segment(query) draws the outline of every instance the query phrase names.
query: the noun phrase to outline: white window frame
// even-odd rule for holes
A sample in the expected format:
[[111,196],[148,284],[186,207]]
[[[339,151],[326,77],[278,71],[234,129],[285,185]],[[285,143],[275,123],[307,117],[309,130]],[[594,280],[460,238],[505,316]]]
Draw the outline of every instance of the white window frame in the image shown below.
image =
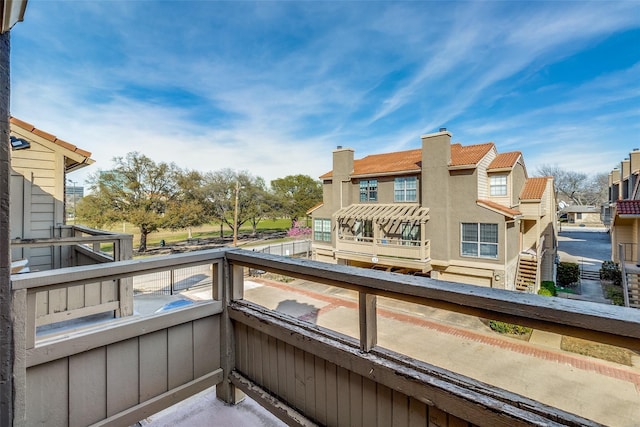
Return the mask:
[[[414,177],[401,177],[395,178],[394,183],[394,202],[416,202],[418,199],[418,182],[417,177],[413,176]],[[413,194],[413,197],[410,197],[409,194]]]
[[508,176],[505,174],[498,175],[490,175],[490,196],[495,197],[502,197],[508,195]]
[[378,198],[378,183],[377,179],[370,179],[368,180],[360,180],[359,183],[360,198],[360,202],[377,202]]
[[314,218],[314,226],[313,233],[314,240],[318,241],[331,242],[331,219],[321,218]]
[[[460,234],[460,252],[461,256],[466,257],[480,258],[497,259],[499,254],[499,229],[498,224],[492,223],[461,223]],[[487,233],[495,234],[495,241],[490,241],[487,237]],[[473,233],[473,227],[475,227],[475,236],[471,236]]]

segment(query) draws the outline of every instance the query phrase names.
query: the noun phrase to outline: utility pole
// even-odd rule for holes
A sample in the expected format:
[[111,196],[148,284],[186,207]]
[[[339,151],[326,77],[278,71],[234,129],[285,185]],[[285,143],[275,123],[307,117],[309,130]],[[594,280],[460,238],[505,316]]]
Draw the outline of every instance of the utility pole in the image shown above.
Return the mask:
[[238,209],[239,191],[240,189],[239,182],[236,178],[235,195],[234,220],[233,241],[233,246],[235,247],[237,246],[238,224]]

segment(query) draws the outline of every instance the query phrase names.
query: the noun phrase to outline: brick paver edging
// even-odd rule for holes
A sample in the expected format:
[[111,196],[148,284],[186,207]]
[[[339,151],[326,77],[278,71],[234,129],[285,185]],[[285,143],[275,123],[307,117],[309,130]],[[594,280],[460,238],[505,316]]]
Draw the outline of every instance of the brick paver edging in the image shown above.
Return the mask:
[[[589,357],[541,348],[530,343],[507,338],[491,336],[457,327],[419,318],[406,314],[378,307],[377,311],[378,315],[396,320],[410,323],[428,328],[439,332],[531,356],[546,360],[569,365],[578,369],[590,371],[613,378],[633,383],[640,392],[640,372],[636,373],[629,370],[609,365]],[[251,280],[268,286],[276,287],[289,292],[293,292],[329,303],[329,305],[321,308],[317,314],[330,311],[339,307],[358,309],[358,302],[327,295],[262,278],[251,278]],[[300,320],[306,320],[303,315]]]

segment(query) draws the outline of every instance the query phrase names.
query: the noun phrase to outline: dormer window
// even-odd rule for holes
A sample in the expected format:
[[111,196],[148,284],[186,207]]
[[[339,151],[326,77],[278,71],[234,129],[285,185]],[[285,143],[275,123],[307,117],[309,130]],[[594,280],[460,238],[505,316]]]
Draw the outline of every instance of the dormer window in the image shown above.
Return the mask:
[[507,175],[491,175],[490,178],[490,196],[507,196]]

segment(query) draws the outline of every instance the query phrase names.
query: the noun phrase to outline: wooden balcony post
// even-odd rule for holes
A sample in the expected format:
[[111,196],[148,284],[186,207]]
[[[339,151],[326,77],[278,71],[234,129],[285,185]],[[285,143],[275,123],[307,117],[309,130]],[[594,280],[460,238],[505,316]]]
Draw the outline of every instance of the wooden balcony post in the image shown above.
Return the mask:
[[359,292],[359,313],[360,335],[360,347],[362,351],[369,352],[377,343],[377,328],[376,305],[377,299],[376,295]]
[[241,402],[246,395],[231,383],[230,374],[235,368],[235,345],[233,325],[229,315],[229,303],[234,300],[243,298],[243,281],[244,271],[243,267],[231,264],[225,257],[223,266],[224,270],[223,277],[224,282],[222,287],[223,293],[223,311],[220,326],[220,339],[221,365],[224,376],[222,382],[216,385],[216,397],[229,404],[236,404]]

